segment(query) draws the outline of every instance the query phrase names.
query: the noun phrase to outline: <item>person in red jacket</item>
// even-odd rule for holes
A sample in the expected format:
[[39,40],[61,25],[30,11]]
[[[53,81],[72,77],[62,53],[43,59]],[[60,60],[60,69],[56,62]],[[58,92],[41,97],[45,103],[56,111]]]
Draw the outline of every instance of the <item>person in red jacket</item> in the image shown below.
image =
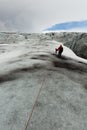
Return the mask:
[[55,48],[55,49],[56,54],[58,50],[58,57],[61,57],[61,55],[63,51],[63,46],[61,45],[57,48]]

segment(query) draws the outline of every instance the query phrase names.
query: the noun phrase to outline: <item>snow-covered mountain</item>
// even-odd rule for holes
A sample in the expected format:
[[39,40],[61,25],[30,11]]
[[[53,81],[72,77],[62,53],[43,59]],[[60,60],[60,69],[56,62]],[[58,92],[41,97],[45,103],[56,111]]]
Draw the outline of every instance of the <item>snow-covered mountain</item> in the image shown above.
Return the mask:
[[[47,130],[56,130],[60,129],[65,130],[72,129],[77,130],[87,129],[87,104],[87,60],[77,56],[74,52],[64,45],[64,34],[58,33],[39,34],[35,33],[31,34],[17,33],[0,33],[0,130],[42,130],[40,129]],[[62,42],[64,50],[62,56],[62,58],[58,58],[55,52],[55,48],[59,46],[60,42],[57,41],[59,40]]]

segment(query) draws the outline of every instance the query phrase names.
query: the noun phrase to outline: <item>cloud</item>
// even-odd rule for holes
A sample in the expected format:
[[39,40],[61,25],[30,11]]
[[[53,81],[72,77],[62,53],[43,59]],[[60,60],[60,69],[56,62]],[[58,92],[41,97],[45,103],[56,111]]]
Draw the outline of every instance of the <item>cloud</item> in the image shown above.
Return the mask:
[[0,0],[0,31],[13,31],[30,32],[39,32],[46,28],[47,28],[56,23],[58,23],[75,20],[80,20],[87,19],[86,15],[87,9],[86,4],[87,6],[87,1],[85,0],[65,0],[29,0]]
[[62,31],[76,30],[81,30],[79,29],[84,30],[86,29],[87,32],[87,20],[83,20],[85,21],[76,21],[66,22],[58,24],[56,24],[45,30],[46,32],[46,30],[51,31],[57,31],[57,30],[61,31],[64,30]]

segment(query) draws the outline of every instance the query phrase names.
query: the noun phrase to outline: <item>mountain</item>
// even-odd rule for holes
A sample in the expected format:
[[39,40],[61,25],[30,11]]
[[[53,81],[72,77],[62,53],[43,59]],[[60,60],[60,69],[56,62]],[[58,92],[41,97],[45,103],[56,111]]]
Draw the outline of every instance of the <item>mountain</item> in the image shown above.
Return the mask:
[[61,30],[66,31],[72,30],[71,31],[75,29],[77,29],[77,31],[80,30],[85,30],[87,33],[87,20],[83,20],[85,21],[74,21],[66,22],[58,24],[56,24],[52,26],[51,27],[44,30],[45,31],[63,31]]

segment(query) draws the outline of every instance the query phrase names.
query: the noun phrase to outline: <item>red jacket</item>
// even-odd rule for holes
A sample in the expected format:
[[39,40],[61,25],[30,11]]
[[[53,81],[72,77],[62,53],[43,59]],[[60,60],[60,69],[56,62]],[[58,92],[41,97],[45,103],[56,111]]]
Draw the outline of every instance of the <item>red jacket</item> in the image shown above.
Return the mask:
[[61,50],[63,48],[61,44],[59,47],[55,49],[56,51],[56,52]]

